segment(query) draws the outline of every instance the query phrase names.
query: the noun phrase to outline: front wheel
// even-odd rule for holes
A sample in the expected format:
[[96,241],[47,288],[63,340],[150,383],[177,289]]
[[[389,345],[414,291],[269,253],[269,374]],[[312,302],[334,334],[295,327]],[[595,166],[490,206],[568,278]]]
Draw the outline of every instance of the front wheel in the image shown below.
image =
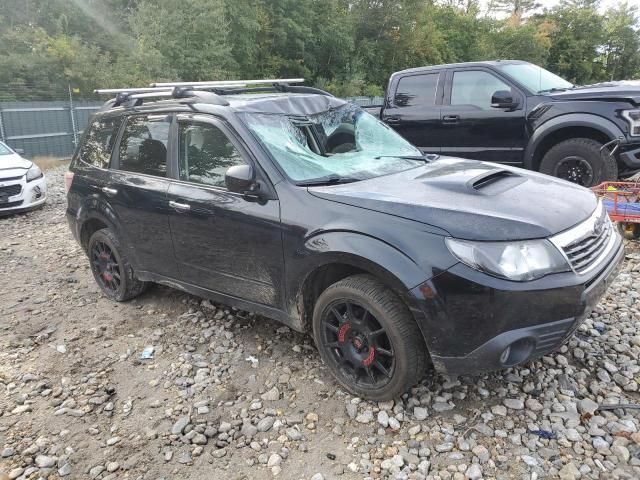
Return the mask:
[[616,181],[618,176],[618,169],[616,159],[607,152],[601,150],[602,144],[592,139],[584,138],[573,138],[561,142],[551,148],[544,156],[540,165],[540,172],[560,178],[587,187],[595,186],[605,181]]
[[110,299],[121,302],[131,299],[139,295],[145,290],[147,283],[139,280],[134,276],[133,270],[127,259],[116,235],[110,230],[105,228],[97,231],[90,237],[88,245],[88,253],[92,272],[97,283],[104,294]]
[[368,275],[355,275],[333,284],[320,295],[314,309],[313,322],[314,337],[321,356],[338,382],[352,394],[371,400],[380,401],[396,398],[420,380],[425,372],[428,355],[419,329],[409,310],[395,294],[375,278]]

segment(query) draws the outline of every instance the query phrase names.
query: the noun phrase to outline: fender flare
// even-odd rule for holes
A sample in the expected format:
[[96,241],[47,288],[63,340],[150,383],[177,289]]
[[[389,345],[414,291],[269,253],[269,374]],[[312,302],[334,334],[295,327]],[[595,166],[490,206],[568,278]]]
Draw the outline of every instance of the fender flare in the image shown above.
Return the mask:
[[[124,230],[119,227],[120,223],[119,218],[114,209],[106,203],[93,196],[87,198],[80,207],[76,214],[77,236],[79,242],[82,247],[82,231],[86,222],[93,219],[97,219],[106,225],[115,232],[118,237],[124,242],[124,245],[131,245]],[[135,253],[131,248],[127,248],[127,256],[131,259],[135,259]]]
[[[330,231],[321,233],[308,238],[304,244],[304,249],[313,260],[313,268],[306,270],[308,272],[327,264],[338,262],[347,264],[367,270],[380,275],[381,279],[389,280],[395,289],[406,291],[428,279],[428,275],[423,267],[419,265],[403,252],[390,244],[374,237],[350,231]],[[302,280],[307,279],[308,273]],[[376,258],[374,262],[371,258]]]
[[611,140],[625,135],[622,131],[615,123],[608,119],[594,114],[582,113],[573,113],[557,116],[547,121],[535,129],[525,150],[524,161],[524,167],[531,170],[534,169],[533,161],[535,152],[542,142],[552,133],[564,128],[571,127],[587,127],[598,131],[605,135]]

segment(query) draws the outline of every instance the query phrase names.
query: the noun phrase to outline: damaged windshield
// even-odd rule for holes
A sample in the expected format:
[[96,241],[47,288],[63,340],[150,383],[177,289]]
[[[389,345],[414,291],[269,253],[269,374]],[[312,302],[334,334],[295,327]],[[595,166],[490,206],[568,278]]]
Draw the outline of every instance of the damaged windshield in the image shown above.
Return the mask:
[[424,161],[421,152],[380,121],[353,104],[346,104],[338,108],[315,115],[300,117],[272,114],[250,113],[242,114],[244,121],[268,150],[288,176],[297,183],[336,183],[361,180],[417,167]]

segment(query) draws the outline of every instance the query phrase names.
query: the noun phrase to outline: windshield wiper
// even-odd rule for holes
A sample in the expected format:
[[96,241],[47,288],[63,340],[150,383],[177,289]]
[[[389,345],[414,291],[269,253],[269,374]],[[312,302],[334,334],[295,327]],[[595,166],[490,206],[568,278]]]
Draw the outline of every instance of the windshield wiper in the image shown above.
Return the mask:
[[332,174],[326,176],[308,180],[297,182],[296,185],[301,186],[315,186],[328,185],[350,183],[359,181],[362,179],[351,177],[341,176],[336,174]]
[[397,155],[383,155],[374,157],[374,159],[389,158],[396,158],[412,160],[421,161],[427,163],[430,161],[437,160],[440,156],[437,154],[424,154],[426,155],[419,156]]

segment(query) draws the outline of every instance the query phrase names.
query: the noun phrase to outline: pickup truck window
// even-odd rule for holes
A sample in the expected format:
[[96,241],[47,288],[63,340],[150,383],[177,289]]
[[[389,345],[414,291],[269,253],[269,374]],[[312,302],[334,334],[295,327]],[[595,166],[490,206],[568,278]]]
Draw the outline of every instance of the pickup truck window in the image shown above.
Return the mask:
[[[364,179],[397,172],[420,166],[421,162],[414,157],[421,157],[421,152],[384,124],[355,105],[347,104],[335,109],[302,119],[298,117],[294,118],[284,115],[251,113],[241,114],[242,119],[270,153],[289,177],[297,183],[334,175],[359,179]],[[313,142],[309,141],[309,131],[313,129]]]
[[554,90],[562,90],[572,88],[573,84],[550,72],[536,65],[530,64],[506,64],[495,67],[499,70],[524,86],[533,93],[537,93]]
[[484,110],[491,110],[491,97],[496,91],[503,90],[511,91],[511,87],[501,80],[492,74],[485,71],[475,70],[461,71],[454,72],[453,76],[451,96],[451,105],[471,105]]
[[412,75],[403,77],[399,80],[395,96],[395,102],[396,106],[401,107],[416,106],[435,105],[435,100],[439,76],[439,72],[426,74]]

